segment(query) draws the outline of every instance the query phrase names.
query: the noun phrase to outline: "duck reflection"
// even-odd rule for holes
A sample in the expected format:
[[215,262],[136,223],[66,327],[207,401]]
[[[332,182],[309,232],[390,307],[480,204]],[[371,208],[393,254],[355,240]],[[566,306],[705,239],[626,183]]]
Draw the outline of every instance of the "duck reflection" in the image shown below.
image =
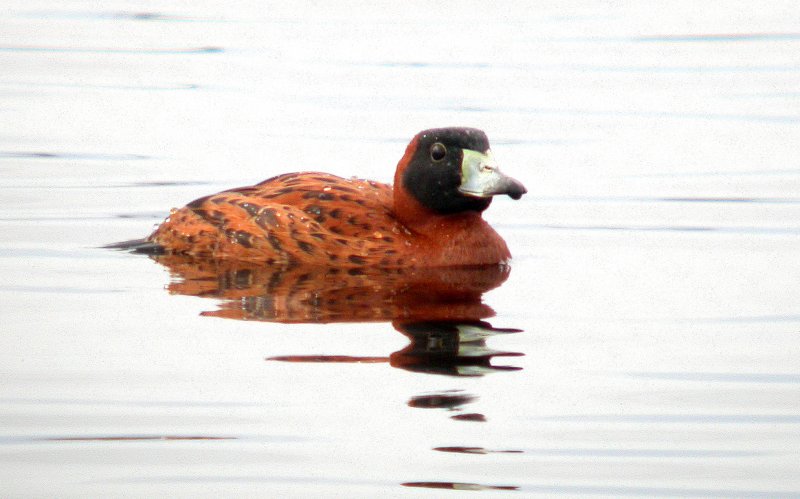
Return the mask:
[[409,371],[456,376],[478,376],[497,371],[512,371],[522,369],[514,366],[494,366],[490,361],[495,357],[511,357],[524,355],[517,352],[506,352],[489,349],[486,345],[486,339],[493,335],[520,332],[521,330],[506,328],[493,328],[489,323],[482,321],[445,321],[397,322],[392,325],[411,340],[405,348],[393,353],[388,357],[355,357],[351,356],[295,355],[271,357],[266,360],[293,362],[369,363],[387,362],[393,367],[404,369]]
[[[449,411],[461,411],[464,405],[475,401],[479,398],[477,396],[463,393],[459,390],[449,390],[447,391],[420,395],[412,397],[408,404],[410,407],[426,409],[443,409]],[[483,414],[477,413],[460,413],[451,416],[451,419],[462,421],[485,422],[486,418]]]
[[486,485],[473,483],[451,482],[407,482],[400,485],[408,487],[439,489],[465,491],[479,491],[496,490],[515,491],[519,490],[519,486],[505,485]]
[[393,323],[395,328],[410,339],[410,343],[403,349],[390,355],[391,366],[413,371],[460,376],[477,376],[496,371],[514,371],[522,368],[511,366],[494,366],[490,361],[495,357],[511,357],[524,355],[521,353],[492,350],[486,346],[486,339],[495,335],[522,332],[518,329],[504,328],[494,328],[486,321],[423,321],[419,322]]
[[153,255],[154,259],[168,268],[174,278],[167,288],[170,293],[222,299],[218,310],[203,312],[204,316],[285,323],[389,322],[411,341],[407,346],[387,357],[374,357],[289,355],[268,358],[273,361],[300,362],[388,362],[391,366],[409,371],[458,376],[480,376],[491,372],[519,370],[518,366],[492,365],[492,358],[521,356],[521,353],[497,351],[487,347],[486,340],[492,336],[519,333],[518,329],[496,328],[482,319],[494,316],[494,311],[482,301],[482,294],[499,286],[509,277],[510,268],[503,265],[467,267],[404,269],[360,268],[354,269],[296,266],[281,268],[222,261],[202,260],[177,255]]
[[275,267],[237,262],[202,260],[176,255],[157,255],[152,258],[167,267],[174,278],[167,291],[177,294],[218,298],[224,300],[219,310],[206,312],[202,315],[243,320],[257,320],[286,323],[380,322],[399,320],[435,321],[440,320],[478,320],[494,315],[494,311],[481,301],[482,294],[499,286],[509,277],[510,268],[504,265],[434,268],[338,268],[302,266]]

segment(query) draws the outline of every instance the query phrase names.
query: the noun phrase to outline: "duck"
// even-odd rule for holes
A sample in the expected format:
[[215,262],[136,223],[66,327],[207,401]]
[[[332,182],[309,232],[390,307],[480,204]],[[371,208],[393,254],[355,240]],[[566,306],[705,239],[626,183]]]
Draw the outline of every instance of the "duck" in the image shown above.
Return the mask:
[[493,156],[487,135],[479,129],[462,127],[425,129],[413,137],[396,167],[393,185],[365,179],[347,178],[320,172],[287,173],[263,181],[255,185],[231,189],[199,198],[178,209],[173,209],[164,222],[135,248],[148,252],[279,266],[306,265],[355,268],[363,267],[404,268],[507,264],[512,256],[505,241],[481,216],[496,195],[506,195],[517,201],[528,191],[521,182],[502,173]]

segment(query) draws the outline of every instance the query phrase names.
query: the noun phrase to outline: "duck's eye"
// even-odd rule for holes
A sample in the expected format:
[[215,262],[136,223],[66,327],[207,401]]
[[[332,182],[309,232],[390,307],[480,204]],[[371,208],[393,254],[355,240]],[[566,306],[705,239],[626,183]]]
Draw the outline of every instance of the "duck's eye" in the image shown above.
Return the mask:
[[441,161],[447,155],[447,150],[445,146],[441,143],[437,142],[431,146],[430,153],[431,159],[434,161]]

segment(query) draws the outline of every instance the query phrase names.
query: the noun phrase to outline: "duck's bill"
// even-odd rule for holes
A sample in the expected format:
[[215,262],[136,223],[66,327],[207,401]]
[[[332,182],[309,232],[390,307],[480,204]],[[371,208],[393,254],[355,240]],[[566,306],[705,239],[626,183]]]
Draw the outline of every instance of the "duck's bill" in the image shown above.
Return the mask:
[[462,163],[462,181],[459,191],[466,195],[485,198],[497,195],[506,195],[516,200],[527,192],[526,188],[517,180],[503,174],[498,168],[490,151],[483,153],[476,151],[464,149]]

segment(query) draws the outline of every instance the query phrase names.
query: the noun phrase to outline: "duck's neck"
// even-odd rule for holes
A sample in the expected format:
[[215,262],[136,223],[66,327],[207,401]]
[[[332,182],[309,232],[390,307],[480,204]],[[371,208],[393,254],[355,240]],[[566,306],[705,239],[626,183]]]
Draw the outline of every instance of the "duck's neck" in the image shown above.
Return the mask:
[[504,263],[509,260],[510,254],[506,244],[477,211],[465,211],[460,213],[443,215],[425,207],[409,193],[395,184],[394,195],[394,216],[415,236],[416,246],[415,251],[421,258],[425,258],[428,265],[478,265]]

